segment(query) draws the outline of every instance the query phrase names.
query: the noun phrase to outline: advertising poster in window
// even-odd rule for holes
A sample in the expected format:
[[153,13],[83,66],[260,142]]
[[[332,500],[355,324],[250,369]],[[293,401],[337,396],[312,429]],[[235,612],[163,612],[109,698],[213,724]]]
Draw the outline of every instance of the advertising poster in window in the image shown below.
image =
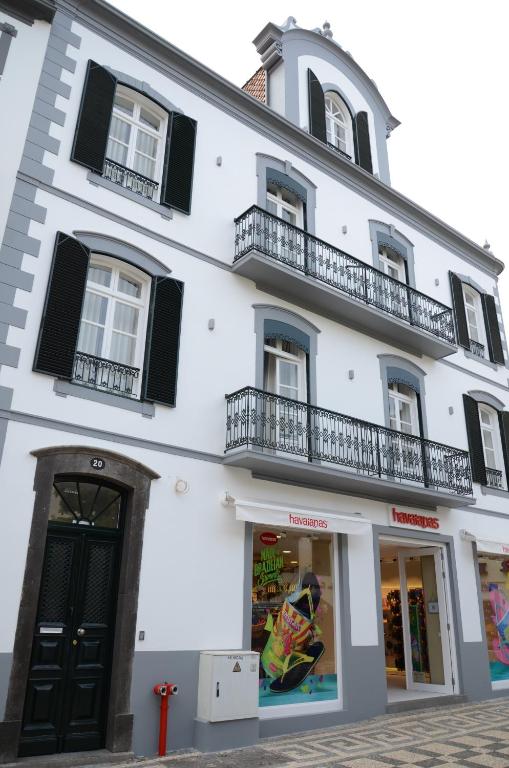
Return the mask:
[[312,534],[291,530],[283,530],[255,525],[253,531],[252,634],[252,649],[260,653],[259,707],[320,702],[338,699],[338,685],[336,668],[333,549],[333,543],[331,534]]
[[504,681],[509,681],[509,561],[507,557],[482,553],[478,555],[484,618],[489,658],[491,682]]

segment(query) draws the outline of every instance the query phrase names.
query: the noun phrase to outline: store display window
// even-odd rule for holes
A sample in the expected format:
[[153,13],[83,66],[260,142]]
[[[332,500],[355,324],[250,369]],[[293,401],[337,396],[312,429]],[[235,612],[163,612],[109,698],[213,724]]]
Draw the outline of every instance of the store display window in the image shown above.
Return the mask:
[[319,702],[338,699],[338,687],[336,657],[334,558],[333,536],[329,534],[290,530],[282,530],[265,526],[253,525],[252,617],[252,650],[260,652],[260,707]]
[[483,553],[479,553],[478,557],[484,618],[489,656],[491,682],[509,681],[509,559],[505,556]]

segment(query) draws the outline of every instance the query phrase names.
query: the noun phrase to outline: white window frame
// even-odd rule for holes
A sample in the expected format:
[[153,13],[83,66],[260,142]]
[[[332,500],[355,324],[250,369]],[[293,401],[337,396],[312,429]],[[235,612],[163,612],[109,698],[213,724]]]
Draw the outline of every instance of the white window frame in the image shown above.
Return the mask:
[[[327,91],[324,95],[325,101],[326,135],[327,141],[338,149],[350,156],[353,160],[354,154],[352,120],[348,109],[339,95],[333,91]],[[335,126],[341,127],[345,132],[344,148],[340,145],[340,141],[335,134]],[[342,119],[337,118],[338,113]],[[335,109],[335,114],[333,111],[333,106]]]
[[[462,287],[465,306],[465,312],[469,336],[470,340],[476,341],[484,346],[484,357],[487,357],[487,341],[483,310],[481,297],[478,291],[463,282]],[[469,314],[469,309],[473,311],[474,315],[475,323],[471,323],[471,318]]]
[[[395,410],[397,427],[390,426],[390,428],[402,433],[415,436],[420,438],[420,427],[418,413],[417,394],[413,389],[409,388],[412,393],[411,397],[399,392],[399,384],[391,382],[388,386],[389,408],[389,425],[391,421],[390,412],[390,402],[392,398],[396,405]],[[408,433],[401,429],[401,420],[400,416],[399,403],[405,403],[409,405],[411,421],[412,432]]]
[[296,220],[294,225],[290,222],[284,222],[291,226],[295,226],[302,229],[303,227],[303,202],[298,198],[296,198],[297,202],[293,205],[283,199],[283,190],[279,187],[275,187],[275,192],[271,192],[267,188],[266,195],[267,202],[271,202],[275,206],[277,211],[274,215],[275,215],[283,220],[283,211],[285,210],[294,215]]
[[[484,458],[486,468],[497,470],[502,472],[502,487],[506,489],[506,483],[505,470],[499,422],[498,413],[495,409],[488,405],[483,403],[478,403],[478,411]],[[495,459],[495,466],[488,464],[486,452],[487,451],[485,437],[485,432],[491,432],[492,438],[493,448],[488,449],[493,451]],[[482,419],[483,412],[490,418],[490,425],[485,424]]]
[[[297,400],[305,403],[307,399],[306,364],[307,358],[306,353],[302,350],[296,355],[286,352],[282,349],[283,341],[275,338],[276,346],[271,346],[264,343],[264,351],[275,357],[275,380],[273,384],[275,390],[274,394],[279,396]],[[284,360],[295,364],[297,368],[298,384],[298,397],[294,398],[290,398],[286,395],[281,395],[279,391],[280,386],[279,367],[279,362]],[[264,379],[267,381],[267,371],[265,371]]]
[[[111,269],[111,280],[110,287],[91,282],[88,276],[85,290],[108,300],[104,326],[88,320],[84,321],[92,325],[96,325],[104,328],[101,354],[96,356],[122,365],[119,361],[110,358],[111,340],[113,331],[114,309],[116,301],[138,309],[138,326],[136,336],[134,360],[128,366],[140,369],[140,375],[133,382],[132,397],[139,397],[145,351],[151,283],[151,278],[145,273],[121,260],[99,254],[92,253],[90,257],[89,269],[94,266]],[[121,274],[127,278],[131,278],[141,284],[141,294],[139,298],[129,295],[118,290],[118,283]],[[83,319],[80,317],[80,332]],[[77,352],[82,351],[77,348]]]
[[[391,249],[384,246],[379,246],[379,260],[382,267],[382,271],[387,275],[403,283],[407,283],[406,277],[405,264],[404,260],[401,256]],[[390,269],[397,271],[397,276],[391,274]]]
[[[154,102],[137,92],[122,85],[118,85],[114,94],[123,97],[134,103],[133,116],[128,115],[114,104],[112,115],[122,121],[130,125],[130,135],[125,166],[135,174],[144,175],[134,169],[134,157],[136,150],[136,137],[139,129],[157,139],[157,150],[153,181],[159,183],[159,188],[155,196],[159,199],[162,177],[168,120],[168,113]],[[160,127],[159,132],[145,124],[140,122],[140,113],[142,107],[160,121]],[[113,163],[117,162],[106,155],[106,159]],[[116,138],[109,135],[108,138],[118,142]]]

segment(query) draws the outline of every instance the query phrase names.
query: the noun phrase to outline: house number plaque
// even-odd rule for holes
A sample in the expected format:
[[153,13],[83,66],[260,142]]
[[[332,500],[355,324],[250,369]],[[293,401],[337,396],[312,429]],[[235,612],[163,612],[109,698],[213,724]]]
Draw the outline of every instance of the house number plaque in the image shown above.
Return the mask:
[[92,468],[99,470],[103,470],[105,467],[105,460],[99,457],[92,457],[90,460],[90,464]]

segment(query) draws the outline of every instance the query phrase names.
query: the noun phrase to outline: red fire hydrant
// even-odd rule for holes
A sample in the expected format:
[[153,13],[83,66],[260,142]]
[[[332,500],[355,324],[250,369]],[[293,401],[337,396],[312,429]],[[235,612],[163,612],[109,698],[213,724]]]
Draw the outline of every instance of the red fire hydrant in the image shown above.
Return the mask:
[[159,739],[159,756],[166,756],[167,728],[167,721],[169,697],[174,696],[178,694],[178,686],[164,681],[166,682],[154,685],[153,692],[160,697],[160,716]]

